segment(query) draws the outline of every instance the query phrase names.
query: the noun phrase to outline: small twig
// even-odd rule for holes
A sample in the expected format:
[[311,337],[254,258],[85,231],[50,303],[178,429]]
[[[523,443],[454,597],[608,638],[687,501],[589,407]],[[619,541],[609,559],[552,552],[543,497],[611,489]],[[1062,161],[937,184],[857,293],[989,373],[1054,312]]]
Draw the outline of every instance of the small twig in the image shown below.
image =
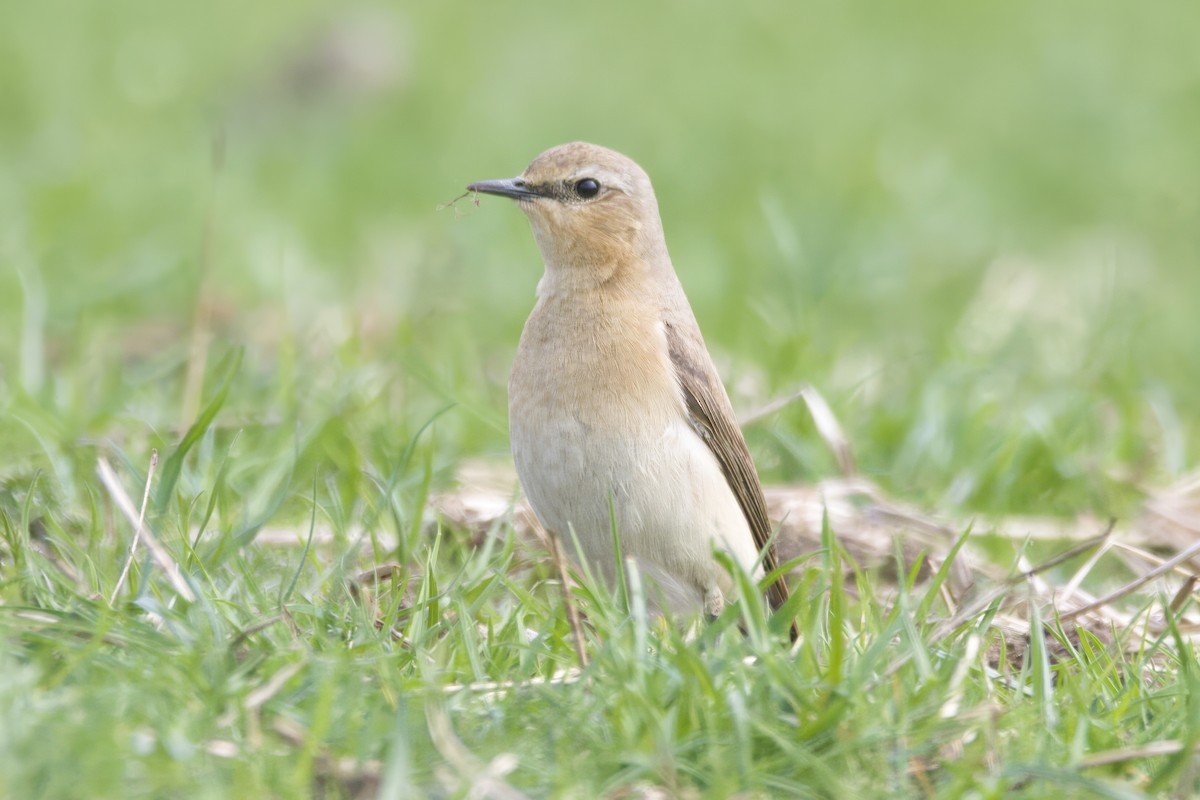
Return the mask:
[[1174,613],[1178,613],[1195,589],[1197,584],[1200,580],[1200,576],[1190,575],[1177,592],[1169,605],[1170,610]]
[[274,625],[284,619],[283,615],[279,614],[262,620],[238,632],[229,639],[229,648],[235,648],[251,636]]
[[802,399],[804,392],[803,388],[785,396],[770,401],[761,407],[738,417],[739,426],[745,428],[755,424],[775,414]]
[[125,564],[110,597],[110,606],[114,604],[131,568],[140,538],[141,538],[152,480],[158,461],[158,454],[157,449],[152,449],[151,457],[147,474],[141,508],[139,512],[134,534]]
[[1088,757],[1081,759],[1077,766],[1081,768],[1089,768],[1112,765],[1139,759],[1168,756],[1181,752],[1184,748],[1184,744],[1176,740],[1163,740],[1139,746],[1098,752]]
[[760,409],[740,418],[739,425],[745,427],[755,423],[785,408],[799,400],[803,400],[807,407],[819,434],[832,452],[843,475],[847,477],[853,477],[857,474],[854,457],[848,439],[831,408],[821,394],[812,385],[804,385],[795,393],[771,402]]
[[1065,622],[1111,603],[1126,596],[1152,580],[1172,570],[1176,565],[1189,559],[1200,552],[1200,542],[1196,542],[1155,568],[1126,585],[1098,599],[1091,603],[1060,615],[1060,621]]
[[548,532],[541,528],[540,523],[535,520],[534,525],[541,530],[547,540],[556,569],[559,574],[568,620],[574,635],[576,652],[579,660],[580,666],[586,668],[589,663],[586,650],[584,635],[580,617],[572,595],[568,569],[564,552],[557,535]]
[[810,385],[802,388],[800,393],[807,406],[819,433],[833,452],[843,475],[852,478],[856,473],[855,461],[849,441],[831,408],[820,393]]
[[189,602],[195,602],[196,596],[184,579],[180,568],[150,529],[142,524],[130,498],[107,460],[102,455],[98,460],[97,472],[101,481],[109,492],[113,500],[135,529],[140,532],[153,558],[164,571],[177,593]]
[[[1027,570],[1022,571],[1008,578],[974,598],[971,602],[961,607],[958,612],[940,624],[930,633],[928,641],[932,644],[939,642],[970,620],[975,618],[1010,591],[1013,587],[1082,553],[1103,543],[1110,536],[1116,521],[1111,519],[1109,525],[1103,533],[1079,544],[1058,555]],[[912,657],[910,653],[905,653],[899,657],[882,673],[881,678],[888,678],[900,670]]]
[[455,218],[459,218],[459,210],[455,204],[467,196],[472,196],[472,202],[477,208],[479,205],[478,193],[468,190],[461,195],[446,203],[441,204],[437,206],[437,211],[442,211],[451,208],[455,210]]
[[1082,582],[1100,560],[1114,545],[1114,541],[1110,539],[1102,544],[1089,558],[1085,563],[1070,579],[1062,591],[1062,600],[1068,600],[1075,595]]

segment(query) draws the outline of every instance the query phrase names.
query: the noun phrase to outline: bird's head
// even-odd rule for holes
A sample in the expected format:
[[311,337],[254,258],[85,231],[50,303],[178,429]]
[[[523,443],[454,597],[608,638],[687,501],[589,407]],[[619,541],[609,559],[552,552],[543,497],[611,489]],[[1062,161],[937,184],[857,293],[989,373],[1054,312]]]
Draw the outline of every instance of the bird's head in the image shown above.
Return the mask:
[[548,271],[589,269],[610,275],[621,264],[655,261],[665,250],[656,199],[648,176],[633,160],[614,151],[589,143],[575,142],[555,147],[542,153],[516,178],[476,182],[466,188],[471,191],[513,198],[528,217]]

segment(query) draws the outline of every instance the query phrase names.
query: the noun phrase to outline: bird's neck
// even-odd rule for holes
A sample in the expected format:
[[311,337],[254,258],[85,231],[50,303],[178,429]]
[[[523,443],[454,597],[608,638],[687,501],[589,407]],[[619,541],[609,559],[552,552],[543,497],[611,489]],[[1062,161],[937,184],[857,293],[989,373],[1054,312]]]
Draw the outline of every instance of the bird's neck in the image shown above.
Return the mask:
[[677,282],[669,260],[664,256],[653,261],[637,258],[616,259],[583,263],[563,263],[545,259],[545,272],[537,287],[538,298],[568,300],[572,302],[585,302],[592,298],[601,305],[624,298],[641,298],[643,303],[657,296]]
[[555,241],[542,241],[539,236],[539,244],[545,267],[545,274],[539,286],[539,295],[582,295],[598,293],[614,294],[637,293],[647,297],[664,284],[675,280],[670,258],[661,237],[654,241],[610,242],[600,243],[593,241],[588,243]]
[[674,277],[660,222],[656,219],[601,226],[586,231],[586,235],[563,235],[563,231],[551,226],[542,218],[531,216],[533,233],[545,265],[545,276],[539,287],[539,295],[587,293],[595,291],[619,291],[650,287],[661,281],[664,273]]

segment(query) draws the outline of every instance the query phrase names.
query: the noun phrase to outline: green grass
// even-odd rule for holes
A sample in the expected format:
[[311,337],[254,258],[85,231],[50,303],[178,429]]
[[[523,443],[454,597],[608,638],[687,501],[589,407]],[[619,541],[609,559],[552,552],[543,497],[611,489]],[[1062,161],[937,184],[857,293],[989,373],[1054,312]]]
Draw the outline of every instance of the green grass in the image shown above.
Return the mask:
[[[854,445],[861,469],[894,496],[943,514],[1134,515],[1146,493],[1195,469],[1200,448],[1200,285],[1197,10],[1182,1],[1129,9],[1081,4],[759,4],[742,10],[624,2],[593,7],[452,3],[342,7],[278,2],[192,5],[54,0],[0,10],[0,797],[373,796],[467,796],[491,777],[535,796],[725,796],[1185,797],[1196,791],[1197,665],[1184,637],[1106,644],[1041,618],[1057,656],[1040,642],[1010,664],[993,658],[1000,638],[986,613],[944,638],[934,634],[948,612],[932,588],[858,571],[845,587],[838,548],[828,546],[801,565],[803,650],[791,656],[750,595],[692,642],[670,627],[639,627],[612,597],[584,597],[595,631],[583,677],[565,683],[541,681],[577,664],[553,571],[504,525],[484,540],[428,520],[430,492],[448,490],[465,459],[506,457],[505,377],[541,266],[524,220],[501,201],[437,211],[471,180],[514,175],[544,147],[581,137],[629,152],[653,175],[675,263],[740,411],[813,383],[831,403]],[[766,482],[809,482],[837,469],[799,406],[746,431]],[[96,474],[103,457],[138,505],[153,448],[160,452],[146,521],[181,567],[196,600],[185,602],[141,549],[127,587],[109,604],[133,532]],[[1184,752],[1088,767],[1095,754],[1170,740]],[[361,66],[341,69],[314,56],[336,30]],[[395,560],[402,568],[379,587],[354,589],[360,571]],[[295,531],[291,547],[255,541],[263,527]],[[313,527],[334,535],[306,548]],[[1003,569],[1017,554],[992,546]],[[503,693],[472,685],[511,681]]]

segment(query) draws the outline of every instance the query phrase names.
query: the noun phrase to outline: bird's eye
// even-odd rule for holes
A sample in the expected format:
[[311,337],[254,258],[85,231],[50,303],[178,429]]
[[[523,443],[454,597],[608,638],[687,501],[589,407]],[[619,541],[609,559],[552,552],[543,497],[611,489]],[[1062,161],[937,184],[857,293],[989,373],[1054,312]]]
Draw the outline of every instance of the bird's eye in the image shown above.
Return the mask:
[[575,184],[575,189],[577,193],[581,198],[588,199],[595,197],[599,192],[601,188],[599,182],[591,178],[584,178],[579,180]]

